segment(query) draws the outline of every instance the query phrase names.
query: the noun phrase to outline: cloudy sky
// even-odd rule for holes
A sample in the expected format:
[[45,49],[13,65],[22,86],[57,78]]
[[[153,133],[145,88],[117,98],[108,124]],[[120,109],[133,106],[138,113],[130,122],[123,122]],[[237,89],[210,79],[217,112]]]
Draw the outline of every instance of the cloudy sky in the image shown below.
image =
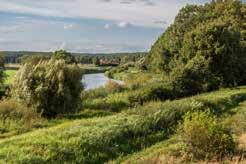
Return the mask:
[[64,49],[75,52],[88,52],[92,53],[105,52],[147,51],[157,38],[173,20],[179,9],[187,4],[201,4],[210,0],[39,0],[0,0],[0,50],[8,50],[15,51],[19,50],[36,51],[52,51],[58,49]]

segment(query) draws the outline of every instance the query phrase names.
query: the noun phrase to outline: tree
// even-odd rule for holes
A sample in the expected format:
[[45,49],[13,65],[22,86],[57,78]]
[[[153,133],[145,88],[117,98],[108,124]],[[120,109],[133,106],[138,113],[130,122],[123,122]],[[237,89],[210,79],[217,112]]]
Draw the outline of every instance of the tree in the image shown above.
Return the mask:
[[[203,6],[192,5],[188,5],[180,10],[179,14],[177,15],[173,24],[160,36],[156,42],[152,47],[146,59],[145,66],[150,70],[163,72],[167,71],[167,73],[171,70],[177,66],[173,65],[169,65],[172,60],[176,60],[177,58],[182,57],[182,50],[184,45],[184,41],[185,35],[194,30],[200,26],[206,26],[206,25],[217,21],[226,22],[228,30],[231,28],[236,32],[240,33],[241,42],[242,46],[246,36],[243,34],[246,28],[245,23],[245,17],[246,5],[240,1],[228,0],[224,1],[216,0],[211,3],[208,3]],[[242,51],[242,47],[239,47]]]
[[2,51],[0,54],[0,67],[3,68],[4,68],[5,62],[5,55]]
[[29,63],[25,63],[21,69],[17,72],[16,78],[12,87],[12,96],[29,106],[33,106],[38,110],[36,111],[46,117],[54,117],[59,114],[68,113],[74,112],[80,100],[80,93],[83,88],[81,81],[82,74],[81,70],[78,66],[74,65],[67,65],[64,60],[56,60],[52,59],[47,61],[41,61],[37,64]]
[[240,44],[240,33],[226,22],[220,20],[216,20],[215,22],[208,23],[207,25],[203,25],[198,27],[194,30],[186,35],[184,40],[184,44],[182,50],[182,56],[184,61],[190,61],[193,57],[198,56],[203,56],[207,60],[209,60],[209,65],[208,69],[215,75],[222,79],[221,86],[232,86],[237,85],[240,81],[242,74],[240,74],[241,70],[241,65],[246,65],[246,61],[242,60],[244,55],[242,54]]
[[65,62],[68,64],[71,64],[76,62],[75,58],[71,53],[67,52],[64,50],[57,50],[59,51],[55,51],[52,56],[53,59],[60,60],[62,59],[66,61]]
[[228,87],[242,85],[246,85],[246,70],[245,72],[246,59],[245,55],[246,49],[245,38],[246,20],[245,22],[246,5],[240,1],[228,0],[224,1],[220,0],[214,0],[213,2],[200,6],[192,5],[188,5],[182,9],[176,17],[174,22],[158,39],[151,49],[144,63],[145,68],[153,72],[161,73],[170,78],[174,88],[179,90],[184,95],[197,93],[211,90],[211,88],[216,89],[219,87]]
[[36,64],[37,64],[41,61],[45,60],[49,60],[50,58],[51,57],[47,56],[36,54],[38,55],[30,55],[32,56],[28,55],[23,55],[25,56],[21,57],[21,63],[23,64],[27,63],[31,63],[35,65]]
[[171,78],[171,82],[173,89],[175,93],[181,94],[181,96],[186,96],[203,92],[210,91],[217,89],[218,89],[221,82],[221,78],[220,80],[219,77],[217,77],[210,71],[209,66],[210,61],[205,59],[203,56],[196,56],[186,64],[185,65],[181,63],[173,70],[170,76]]
[[93,60],[93,64],[97,66],[101,65],[100,64],[100,59],[98,57],[94,57]]
[[4,83],[4,81],[6,77],[6,75],[4,71],[5,61],[5,56],[3,52],[0,52],[0,68],[1,66],[0,71],[0,97],[1,97],[5,94],[6,90]]

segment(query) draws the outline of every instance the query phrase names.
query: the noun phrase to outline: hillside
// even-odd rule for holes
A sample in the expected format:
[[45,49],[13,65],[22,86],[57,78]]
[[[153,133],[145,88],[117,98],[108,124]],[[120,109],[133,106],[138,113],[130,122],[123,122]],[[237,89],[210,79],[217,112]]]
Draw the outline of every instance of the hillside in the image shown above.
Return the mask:
[[[180,149],[182,149],[182,144],[177,136],[172,136],[170,139],[163,141],[141,151],[123,158],[118,159],[118,162],[125,163],[166,163],[166,161],[168,161],[172,163],[180,163],[184,162],[181,156],[176,154],[179,154]],[[233,158],[233,161],[228,160],[230,159],[223,161],[226,163],[236,162],[244,155],[239,153],[242,152],[246,150],[245,136],[246,134],[244,130],[243,130],[246,123],[245,119],[246,115],[246,101],[243,101],[243,102],[234,107],[234,108],[230,110],[237,113],[229,117],[225,117],[221,119],[222,121],[227,122],[233,120],[231,123],[232,123],[231,127],[232,127],[235,133],[237,133],[238,151],[237,157]]]
[[[223,118],[223,115],[234,116],[238,112],[230,113],[246,99],[246,88],[242,87],[237,89],[226,89],[219,91],[179,100],[163,102],[158,102],[150,103],[136,109],[130,109],[126,111],[106,117],[85,119],[73,121],[49,128],[28,133],[7,139],[0,140],[0,159],[1,163],[48,163],[52,162],[85,163],[100,163],[109,161],[141,150],[154,144],[167,139],[173,134],[172,130],[181,119],[186,112],[194,110],[204,110],[209,108],[219,115],[217,116]],[[154,106],[156,108],[150,108]]]
[[[37,54],[33,52],[10,52],[0,53],[0,84],[1,88],[0,97],[0,163],[42,163],[77,163],[81,164],[100,163],[144,163],[148,164],[165,163],[235,163],[240,162],[245,163],[246,141],[246,17],[246,4],[238,0],[215,0],[203,5],[188,5],[180,10],[174,21],[153,45],[149,53],[89,54],[70,53],[64,50]],[[108,25],[106,30],[109,32],[116,27]],[[122,31],[134,26],[125,27],[121,27]]]

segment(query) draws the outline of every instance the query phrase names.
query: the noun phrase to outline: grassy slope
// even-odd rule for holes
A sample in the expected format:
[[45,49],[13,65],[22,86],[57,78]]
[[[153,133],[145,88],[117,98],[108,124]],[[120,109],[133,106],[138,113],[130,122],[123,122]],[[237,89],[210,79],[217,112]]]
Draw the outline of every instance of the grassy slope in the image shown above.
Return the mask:
[[228,89],[198,96],[173,101],[149,103],[138,109],[134,109],[110,116],[68,122],[55,127],[35,131],[7,139],[0,140],[0,163],[27,163],[36,162],[41,163],[50,162],[57,163],[62,162],[93,163],[105,162],[128,154],[133,153],[150,146],[165,139],[171,133],[173,128],[181,118],[184,113],[188,111],[211,108],[218,113],[227,113],[231,109],[238,105],[238,103],[246,99],[246,87],[235,89]]
[[[111,162],[114,163],[132,163],[130,164],[137,163],[145,164],[162,163],[175,163],[182,163],[184,162],[180,155],[180,151],[182,148],[182,143],[178,140],[177,136],[172,136],[169,140],[163,141],[154,145],[149,148],[145,149],[144,150],[133,154],[123,158],[119,158],[118,160]],[[245,101],[241,103],[237,107],[233,108],[230,115],[226,115],[221,118],[221,122],[222,121],[229,124],[227,125],[230,126],[235,138],[238,145],[237,149],[238,157],[242,156],[242,152],[246,152],[246,101]],[[234,162],[236,163],[238,159],[239,158],[234,158]],[[229,164],[232,161],[228,161]]]
[[62,116],[64,117],[53,119],[45,119],[37,118],[33,118],[30,123],[28,121],[28,125],[24,124],[26,122],[22,122],[22,120],[15,120],[9,119],[4,122],[2,121],[4,120],[0,119],[0,140],[6,138],[12,137],[18,135],[39,129],[42,129],[56,126],[60,124],[70,122],[73,120],[78,120],[85,119],[102,117],[114,114],[113,112],[97,110],[87,109],[86,109],[82,111],[74,114],[69,114]]
[[5,72],[7,76],[5,82],[5,84],[9,84],[13,83],[15,76],[17,71],[15,70],[6,70]]

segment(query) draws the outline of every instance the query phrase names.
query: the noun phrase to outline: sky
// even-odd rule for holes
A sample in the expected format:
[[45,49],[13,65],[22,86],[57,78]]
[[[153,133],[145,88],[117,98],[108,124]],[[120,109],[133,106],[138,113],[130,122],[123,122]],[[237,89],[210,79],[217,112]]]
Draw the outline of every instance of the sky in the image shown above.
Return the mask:
[[202,4],[210,0],[38,0],[0,0],[0,50],[9,51],[54,51],[58,49],[64,49],[73,52],[96,53],[127,52],[148,51],[158,37],[173,21],[179,10],[187,4]]

